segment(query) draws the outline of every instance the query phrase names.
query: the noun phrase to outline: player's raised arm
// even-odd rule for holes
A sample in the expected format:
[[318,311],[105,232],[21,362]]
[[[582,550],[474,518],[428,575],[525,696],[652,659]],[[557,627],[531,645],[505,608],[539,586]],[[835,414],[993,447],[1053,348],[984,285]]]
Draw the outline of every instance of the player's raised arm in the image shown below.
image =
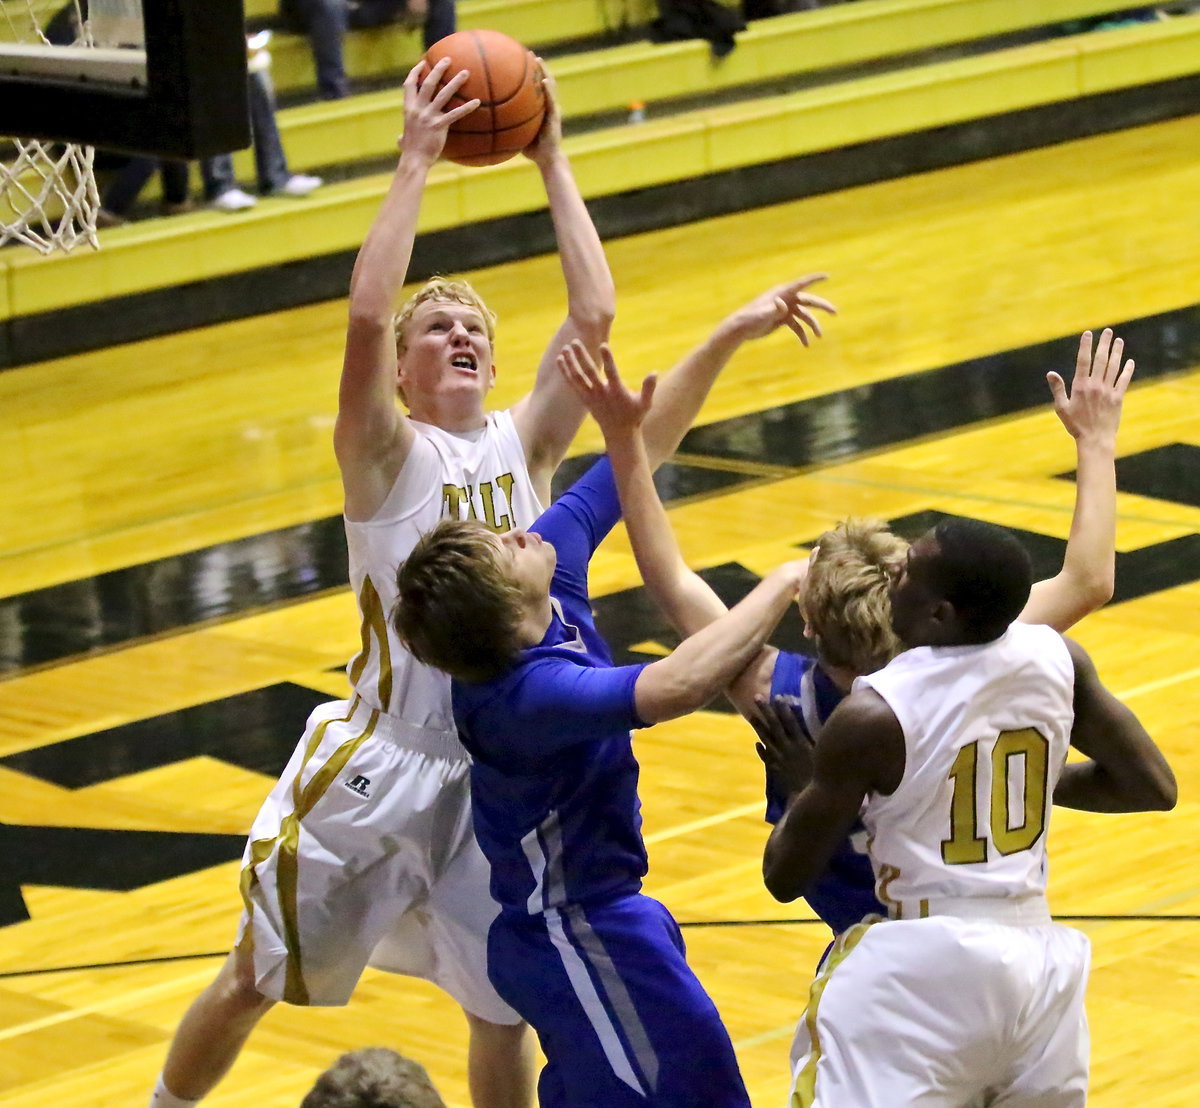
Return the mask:
[[616,308],[614,283],[600,239],[575,180],[562,145],[561,117],[555,82],[543,66],[542,72],[547,106],[541,132],[524,153],[538,166],[545,186],[567,292],[568,315],[542,356],[532,392],[513,407],[513,417],[524,446],[535,489],[546,503],[550,497],[550,480],[582,423],[584,409],[555,366],[558,353],[567,343],[578,339],[597,357],[600,344],[608,339]]
[[347,332],[334,443],[352,517],[366,518],[384,497],[404,459],[412,433],[396,405],[397,361],[393,314],[408,271],[422,196],[430,169],[440,156],[449,125],[479,105],[476,99],[447,111],[446,103],[467,78],[466,70],[454,75],[439,88],[450,62],[445,58],[430,70],[422,61],[409,72],[404,84],[405,108],[404,130],[399,142],[401,157],[387,194],[359,252],[351,278]]
[[706,583],[685,564],[654,485],[639,427],[654,396],[654,378],[648,378],[638,395],[624,387],[607,345],[601,348],[602,366],[595,363],[580,342],[563,350],[558,362],[565,379],[570,382],[604,431],[623,514],[640,572],[654,600],[674,622],[699,624],[704,629],[686,639],[671,655],[644,668],[635,688],[638,715],[647,723],[673,718],[700,708],[719,692],[754,658],[794,598],[805,563],[786,563],[767,577],[743,602],[728,612]]
[[655,469],[674,453],[683,437],[694,422],[717,376],[740,346],[748,341],[764,337],[786,325],[807,348],[812,338],[822,336],[819,313],[836,313],[836,308],[827,300],[810,292],[811,286],[824,279],[825,274],[813,274],[775,286],[724,318],[709,336],[663,377],[658,389],[654,406],[645,421],[644,434],[651,467]]
[[1115,583],[1116,441],[1124,396],[1134,371],[1134,362],[1129,358],[1122,363],[1124,343],[1105,328],[1094,347],[1092,332],[1084,332],[1080,339],[1074,376],[1069,393],[1061,376],[1053,371],[1047,374],[1057,415],[1076,443],[1077,462],[1075,507],[1062,569],[1055,577],[1035,584],[1020,618],[1023,622],[1048,624],[1061,632],[1111,599]]

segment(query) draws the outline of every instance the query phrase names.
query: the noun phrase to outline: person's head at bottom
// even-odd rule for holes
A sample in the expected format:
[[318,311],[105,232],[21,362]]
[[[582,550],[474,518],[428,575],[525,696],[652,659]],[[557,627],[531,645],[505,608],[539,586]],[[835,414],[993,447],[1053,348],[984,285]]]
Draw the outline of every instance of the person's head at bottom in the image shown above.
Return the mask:
[[345,1053],[322,1073],[301,1103],[300,1108],[445,1108],[445,1104],[422,1065],[390,1049],[374,1047]]

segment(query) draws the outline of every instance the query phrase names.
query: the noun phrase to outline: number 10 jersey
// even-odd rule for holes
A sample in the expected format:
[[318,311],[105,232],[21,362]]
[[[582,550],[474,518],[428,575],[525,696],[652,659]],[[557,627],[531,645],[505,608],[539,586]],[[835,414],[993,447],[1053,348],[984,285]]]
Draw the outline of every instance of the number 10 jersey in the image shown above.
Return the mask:
[[937,913],[939,901],[981,898],[1021,899],[1045,894],[1047,874],[1046,832],[1054,787],[1065,763],[1073,720],[1074,667],[1062,636],[1048,627],[1014,623],[1002,637],[984,645],[915,648],[900,655],[881,671],[858,680],[884,697],[903,729],[906,752],[904,773],[899,787],[889,796],[870,794],[863,816],[878,896],[895,918],[914,918]]

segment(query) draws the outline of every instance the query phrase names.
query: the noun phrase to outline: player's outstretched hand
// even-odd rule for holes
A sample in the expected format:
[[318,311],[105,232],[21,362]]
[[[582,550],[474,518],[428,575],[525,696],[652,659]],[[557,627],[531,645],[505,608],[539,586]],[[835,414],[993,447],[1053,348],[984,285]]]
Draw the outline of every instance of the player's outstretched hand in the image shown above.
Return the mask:
[[560,371],[604,432],[606,440],[612,435],[627,434],[636,430],[650,408],[656,385],[656,375],[649,375],[642,383],[640,392],[634,392],[626,387],[620,377],[609,346],[605,343],[600,346],[601,364],[597,363],[581,341],[575,339],[559,353],[556,360]]
[[826,279],[827,274],[812,274],[774,287],[761,294],[730,317],[729,322],[740,341],[764,337],[784,325],[793,331],[804,345],[808,346],[812,337],[821,337],[823,333],[818,313],[836,314],[837,309],[831,302],[808,291],[811,286]]
[[422,60],[410,70],[404,82],[404,130],[398,143],[403,157],[423,159],[430,165],[441,155],[450,125],[473,111],[481,102],[475,98],[448,110],[446,105],[454,94],[468,79],[469,71],[461,70],[444,83],[440,84],[451,64],[450,57],[444,57],[431,68]]
[[1127,358],[1122,365],[1124,346],[1123,339],[1114,338],[1112,330],[1105,327],[1093,349],[1093,335],[1089,330],[1081,335],[1074,374],[1069,394],[1063,378],[1052,370],[1046,376],[1053,396],[1056,413],[1066,429],[1077,440],[1094,439],[1114,448],[1124,396],[1134,372],[1135,362]]
[[546,68],[543,60],[538,57],[538,71],[545,97],[545,112],[542,124],[536,137],[524,150],[525,156],[540,166],[560,151],[562,140],[562,121],[555,80]]
[[812,779],[814,744],[802,727],[798,719],[799,705],[794,697],[777,696],[769,699],[756,698],[756,715],[750,721],[759,738],[756,749],[767,770],[785,789],[789,798],[804,790]]

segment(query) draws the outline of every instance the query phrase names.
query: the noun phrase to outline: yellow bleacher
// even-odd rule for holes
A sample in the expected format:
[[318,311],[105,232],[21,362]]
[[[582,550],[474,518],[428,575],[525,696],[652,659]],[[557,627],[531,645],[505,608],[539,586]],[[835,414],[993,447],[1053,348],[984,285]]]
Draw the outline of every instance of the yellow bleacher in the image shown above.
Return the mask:
[[[1200,13],[1161,22],[1056,38],[965,57],[902,66],[889,71],[652,118],[639,126],[620,125],[574,135],[565,142],[585,197],[595,199],[897,136],[1188,76],[1200,73]],[[567,120],[621,108],[634,97],[647,101],[722,93],[832,66],[840,67],[1103,12],[1109,5],[1078,0],[861,0],[816,11],[758,21],[740,36],[734,53],[714,65],[706,42],[638,43],[563,56],[553,63]],[[0,318],[26,317],[356,249],[387,188],[388,173],[375,173],[327,185],[306,200],[266,200],[251,212],[232,216],[207,210],[171,219],[149,220],[102,232],[103,249],[45,258],[13,249],[0,256]],[[401,101],[397,90],[281,110],[280,119],[290,163],[299,170],[390,155],[395,148]],[[444,163],[433,172],[422,210],[421,230],[429,232],[540,210],[545,203],[535,167],[520,157],[499,166],[470,170]],[[534,7],[547,0],[471,0],[459,9],[474,20],[486,9]],[[552,0],[565,8],[597,10],[596,1]],[[247,177],[249,154],[242,152],[236,162]]]

